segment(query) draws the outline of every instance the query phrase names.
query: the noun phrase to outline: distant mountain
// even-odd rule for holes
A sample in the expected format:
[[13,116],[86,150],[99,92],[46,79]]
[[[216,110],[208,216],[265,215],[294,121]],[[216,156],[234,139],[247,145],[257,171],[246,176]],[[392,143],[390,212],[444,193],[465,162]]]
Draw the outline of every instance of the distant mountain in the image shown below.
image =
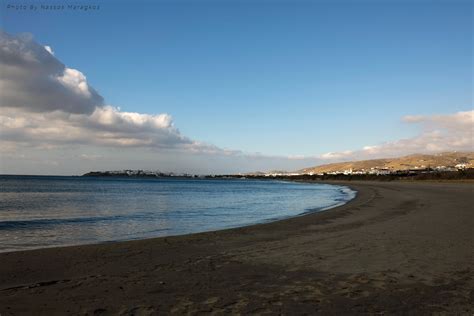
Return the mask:
[[378,159],[357,161],[353,161],[327,164],[303,169],[297,172],[307,174],[311,173],[316,174],[342,172],[350,170],[353,172],[368,172],[371,170],[385,170],[395,171],[399,170],[422,169],[428,168],[442,170],[448,170],[460,168],[474,168],[474,152],[448,152],[433,155],[423,154],[415,154],[397,158]]

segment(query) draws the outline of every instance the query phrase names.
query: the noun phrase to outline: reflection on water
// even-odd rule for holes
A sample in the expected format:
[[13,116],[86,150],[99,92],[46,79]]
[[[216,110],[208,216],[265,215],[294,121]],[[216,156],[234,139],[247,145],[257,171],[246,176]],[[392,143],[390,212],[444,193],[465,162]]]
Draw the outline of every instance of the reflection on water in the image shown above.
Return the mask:
[[344,203],[355,196],[354,192],[345,187],[319,184],[306,184],[275,181],[240,180],[148,179],[15,176],[0,176],[0,251],[10,251],[54,246],[82,244],[184,234],[242,226],[298,215],[310,211],[316,211]]

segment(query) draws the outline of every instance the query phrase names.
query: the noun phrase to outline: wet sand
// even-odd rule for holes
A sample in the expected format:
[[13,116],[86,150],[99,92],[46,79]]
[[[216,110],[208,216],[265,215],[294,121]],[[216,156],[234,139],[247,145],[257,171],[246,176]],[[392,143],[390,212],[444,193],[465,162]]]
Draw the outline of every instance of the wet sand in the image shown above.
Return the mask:
[[474,183],[347,182],[358,192],[357,198],[343,206],[325,212],[311,214],[277,222],[230,230],[173,237],[107,244],[46,249],[0,254],[0,312],[1,316],[28,314],[40,315],[71,314],[105,315],[203,314],[332,314],[460,314],[473,315],[474,309]]

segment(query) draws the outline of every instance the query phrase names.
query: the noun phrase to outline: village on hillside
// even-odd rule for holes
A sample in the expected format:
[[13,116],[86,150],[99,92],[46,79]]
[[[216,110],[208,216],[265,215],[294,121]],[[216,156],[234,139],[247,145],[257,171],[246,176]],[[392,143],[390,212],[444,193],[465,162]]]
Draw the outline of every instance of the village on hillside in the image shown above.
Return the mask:
[[421,175],[448,174],[455,175],[462,172],[471,174],[474,169],[474,153],[455,153],[443,153],[435,155],[411,155],[398,158],[365,160],[327,164],[292,172],[280,171],[257,172],[222,175],[208,175],[184,173],[164,172],[157,170],[133,170],[129,169],[112,171],[95,171],[84,174],[84,176],[93,177],[117,177],[140,178],[162,178],[166,177],[185,178],[246,178],[307,177],[326,177],[349,176],[367,177],[378,176],[401,177],[409,177]]
[[435,166],[433,167],[424,165],[416,166],[412,168],[406,169],[398,169],[386,168],[377,166],[366,169],[353,169],[353,168],[337,170],[325,172],[316,172],[312,171],[306,172],[305,171],[299,172],[273,172],[263,173],[263,175],[268,177],[283,176],[292,176],[309,175],[311,176],[316,175],[320,176],[327,175],[388,175],[407,174],[405,173],[412,174],[426,173],[439,172],[448,172],[459,171],[469,169],[473,167],[473,165],[465,163],[461,163],[453,166]]

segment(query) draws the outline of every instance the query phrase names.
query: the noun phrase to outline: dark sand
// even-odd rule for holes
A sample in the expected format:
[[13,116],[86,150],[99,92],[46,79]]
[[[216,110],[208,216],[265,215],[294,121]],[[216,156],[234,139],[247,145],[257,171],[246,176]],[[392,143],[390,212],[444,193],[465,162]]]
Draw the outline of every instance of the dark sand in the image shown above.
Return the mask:
[[308,215],[264,225],[177,237],[107,244],[49,249],[0,254],[0,315],[105,314],[145,315],[150,314],[226,314],[230,313],[255,314],[408,314],[473,315],[474,308],[474,184],[462,183],[350,182],[350,186],[359,191],[358,197],[347,205],[321,213]]

